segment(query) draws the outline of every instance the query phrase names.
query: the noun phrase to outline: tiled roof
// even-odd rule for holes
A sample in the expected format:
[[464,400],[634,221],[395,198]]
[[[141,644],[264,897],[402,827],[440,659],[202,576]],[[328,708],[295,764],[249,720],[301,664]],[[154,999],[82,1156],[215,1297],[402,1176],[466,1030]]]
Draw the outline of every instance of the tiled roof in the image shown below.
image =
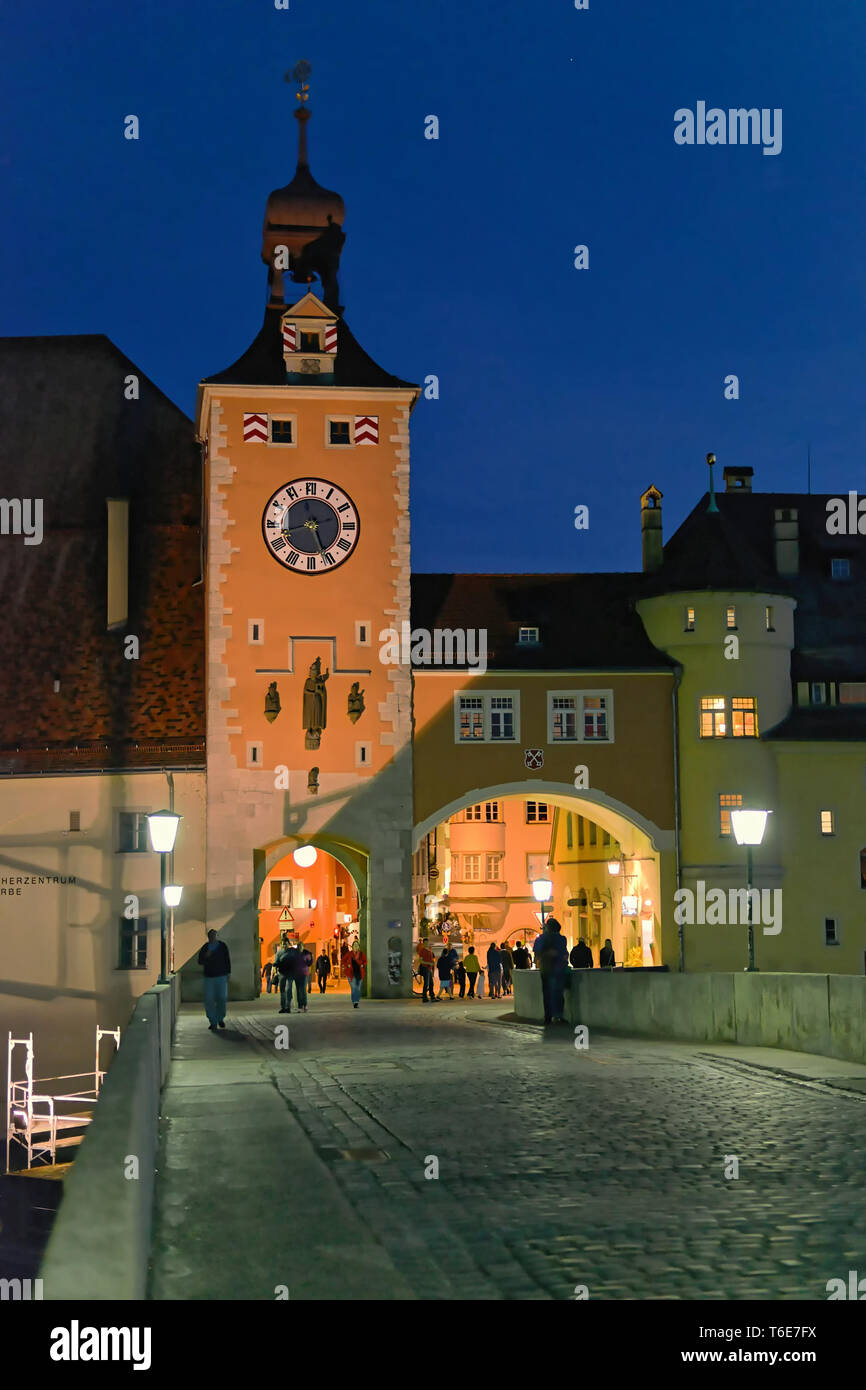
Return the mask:
[[[287,381],[282,347],[281,318],[286,309],[267,307],[260,332],[241,357],[230,367],[205,379],[204,384],[222,384],[284,386]],[[333,382],[327,384],[348,387],[410,387],[414,384],[387,373],[362,348],[343,319],[339,317],[337,328],[337,349]],[[315,385],[317,380],[311,376],[310,384]]]
[[833,708],[807,709],[795,709],[787,718],[763,735],[764,739],[776,741],[788,740],[795,741],[866,741],[866,708],[837,706]]
[[[412,627],[432,631],[436,628],[487,629],[488,663],[493,669],[558,670],[673,669],[674,662],[652,645],[632,604],[639,591],[641,576],[628,573],[566,574],[413,574],[412,579]],[[517,643],[520,626],[539,627],[541,641],[535,646]]]
[[[41,545],[25,546],[21,536],[0,536],[0,652],[0,772],[128,766],[194,765],[204,762],[204,608],[200,572],[201,461],[191,422],[103,335],[0,339],[0,496],[43,498],[45,535]],[[106,631],[107,505],[108,496],[130,498],[129,619],[122,631]],[[139,637],[139,660],[124,658],[124,635]],[[139,400],[125,400],[124,381],[131,374],[139,378]]]

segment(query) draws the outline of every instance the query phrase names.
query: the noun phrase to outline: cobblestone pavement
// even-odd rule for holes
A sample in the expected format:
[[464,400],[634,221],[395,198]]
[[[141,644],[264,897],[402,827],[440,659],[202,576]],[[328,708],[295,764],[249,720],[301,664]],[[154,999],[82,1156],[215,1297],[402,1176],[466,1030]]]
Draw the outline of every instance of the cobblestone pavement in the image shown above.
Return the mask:
[[[226,1034],[208,1034],[201,1011],[184,1009],[179,1024],[173,1072],[181,1083],[184,1064],[218,1066],[227,1055],[257,1064],[246,1076],[279,1100],[329,1169],[331,1188],[356,1211],[365,1239],[376,1246],[412,1298],[569,1299],[584,1284],[591,1299],[826,1299],[826,1280],[866,1269],[866,1100],[855,1093],[802,1084],[695,1045],[590,1035],[588,1050],[576,1050],[571,1032],[503,1021],[511,1002],[443,1003],[364,1001],[356,1012],[345,997],[314,998],[307,1014],[283,1019],[267,996],[232,1013]],[[166,1093],[165,1168],[159,1175],[153,1297],[265,1296],[199,1292],[165,1223],[174,1203],[176,1221],[195,1232],[195,1200],[183,1188],[182,1170],[207,1163],[217,1123],[181,1134],[184,1113],[204,1114],[208,1098],[178,1086]],[[289,1051],[274,1048],[274,1026],[289,1023]],[[739,1159],[739,1177],[725,1179],[726,1155]],[[294,1167],[289,1135],[282,1148],[286,1174]],[[241,1228],[231,1237],[238,1251],[245,1238]],[[344,1157],[344,1150],[367,1150],[367,1156]],[[439,1178],[426,1178],[436,1159]],[[370,1288],[369,1296],[398,1296]]]

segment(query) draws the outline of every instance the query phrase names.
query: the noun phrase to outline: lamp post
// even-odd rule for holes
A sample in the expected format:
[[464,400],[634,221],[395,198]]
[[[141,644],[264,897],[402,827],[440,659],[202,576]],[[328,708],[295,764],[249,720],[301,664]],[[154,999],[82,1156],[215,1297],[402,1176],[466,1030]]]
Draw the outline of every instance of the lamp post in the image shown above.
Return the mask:
[[541,909],[541,920],[542,930],[544,930],[545,922],[544,906],[545,902],[550,901],[553,887],[551,880],[541,878],[533,880],[532,885],[533,894],[535,899],[539,904]]
[[159,983],[164,984],[169,982],[167,971],[167,926],[166,909],[168,902],[166,894],[168,887],[177,888],[166,884],[166,858],[173,850],[181,816],[172,811],[164,810],[147,815],[148,827],[152,849],[160,855],[160,896],[161,958]]
[[165,902],[170,911],[169,922],[169,935],[168,968],[169,974],[173,973],[175,968],[174,953],[174,909],[180,904],[183,890],[181,885],[166,885],[164,892]]
[[731,811],[731,821],[737,843],[746,846],[747,852],[748,924],[748,949],[749,955],[748,972],[757,970],[755,962],[754,929],[751,892],[753,875],[753,847],[761,845],[770,811],[754,809],[738,809]]

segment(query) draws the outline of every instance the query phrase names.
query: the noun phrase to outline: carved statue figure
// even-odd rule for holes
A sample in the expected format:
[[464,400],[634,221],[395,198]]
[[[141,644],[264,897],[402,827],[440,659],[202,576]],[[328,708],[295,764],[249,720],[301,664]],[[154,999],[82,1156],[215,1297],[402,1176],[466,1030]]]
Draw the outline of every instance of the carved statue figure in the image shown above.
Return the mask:
[[319,768],[316,766],[311,769],[308,776],[308,791],[312,794],[318,794],[319,788],[318,780]]
[[365,710],[364,691],[359,689],[359,682],[355,681],[352,685],[348,698],[348,717],[353,724],[356,723],[360,716]]
[[330,672],[321,673],[321,658],[316,658],[311,665],[304,687],[303,696],[303,726],[306,731],[305,745],[307,749],[318,749],[320,745],[321,735],[327,724],[327,695],[325,687]]
[[265,699],[264,709],[265,717],[269,722],[274,722],[281,709],[281,704],[278,692],[276,681],[272,681],[269,686]]

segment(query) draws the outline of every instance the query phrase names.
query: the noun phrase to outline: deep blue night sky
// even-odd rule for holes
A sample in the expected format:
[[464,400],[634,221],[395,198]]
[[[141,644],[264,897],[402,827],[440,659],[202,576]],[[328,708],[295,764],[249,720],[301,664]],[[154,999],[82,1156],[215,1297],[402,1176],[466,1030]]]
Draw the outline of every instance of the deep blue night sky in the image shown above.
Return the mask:
[[[267,282],[259,244],[266,196],[295,172],[296,126],[284,73],[302,55],[312,62],[310,152],[313,175],[347,201],[340,296],[355,335],[383,367],[413,381],[437,373],[442,398],[417,405],[413,436],[413,563],[416,570],[562,570],[639,568],[638,494],[652,481],[662,488],[668,536],[706,487],[705,454],[756,468],[756,490],[805,489],[807,441],[813,446],[813,491],[863,490],[865,318],[866,7],[861,0],[739,0],[710,7],[691,0],[593,0],[583,13],[569,0],[437,0],[295,0],[282,12],[269,0],[187,0],[158,4],[117,0],[9,6],[1,27],[4,53],[2,333],[14,335],[104,333],[189,414],[199,379],[232,363],[260,328]],[[756,147],[676,146],[674,110],[707,106],[783,108],[783,152],[772,158]],[[142,123],[139,143],[123,139],[123,117],[134,112]],[[439,142],[424,140],[424,117],[435,113],[442,123]],[[590,531],[574,531],[575,504],[590,505]],[[573,246],[589,244],[590,270],[573,269]],[[741,400],[724,400],[723,378],[738,373]]]

